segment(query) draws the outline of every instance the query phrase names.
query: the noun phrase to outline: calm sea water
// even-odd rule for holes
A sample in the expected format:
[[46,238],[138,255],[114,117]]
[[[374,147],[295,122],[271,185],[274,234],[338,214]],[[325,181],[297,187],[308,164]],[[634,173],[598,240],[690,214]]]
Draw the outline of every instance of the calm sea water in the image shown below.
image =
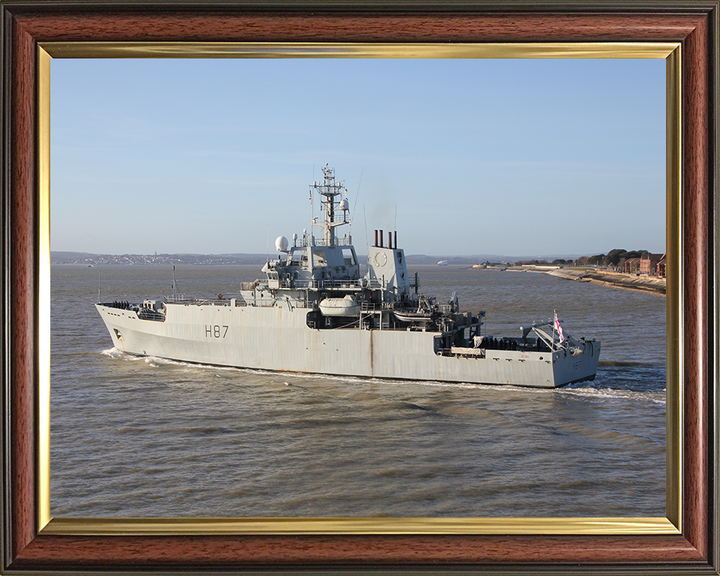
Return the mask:
[[[665,516],[665,298],[566,280],[542,274],[469,270],[459,267],[418,267],[422,292],[448,298],[457,289],[462,309],[487,311],[486,334],[519,336],[521,323],[549,318],[556,307],[568,333],[602,340],[603,349],[596,381],[553,390],[316,376],[203,366],[126,355],[112,348],[111,340],[94,306],[100,284],[104,300],[157,297],[171,292],[171,267],[107,266],[92,268],[65,265],[52,267],[51,513],[63,517],[216,517],[429,516]],[[259,276],[258,266],[178,266],[176,274],[180,292],[200,296],[237,293],[239,283]]]

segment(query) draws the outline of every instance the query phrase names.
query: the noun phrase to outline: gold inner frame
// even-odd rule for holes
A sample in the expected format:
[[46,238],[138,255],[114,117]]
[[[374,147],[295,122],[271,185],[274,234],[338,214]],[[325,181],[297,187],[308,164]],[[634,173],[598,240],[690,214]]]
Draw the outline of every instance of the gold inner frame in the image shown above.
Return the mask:
[[[613,43],[393,44],[267,43],[218,43],[40,42],[38,48],[38,126],[37,159],[39,224],[38,237],[38,372],[39,376],[37,402],[38,428],[37,465],[38,530],[43,534],[64,535],[299,534],[536,534],[626,535],[635,534],[681,534],[683,397],[682,368],[682,255],[681,234],[683,218],[681,210],[681,43]],[[50,511],[50,71],[52,58],[496,58],[605,58],[666,59],[666,246],[668,265],[666,304],[667,351],[666,497],[666,518],[584,517],[560,518],[164,518],[157,519],[73,518],[52,518]]]

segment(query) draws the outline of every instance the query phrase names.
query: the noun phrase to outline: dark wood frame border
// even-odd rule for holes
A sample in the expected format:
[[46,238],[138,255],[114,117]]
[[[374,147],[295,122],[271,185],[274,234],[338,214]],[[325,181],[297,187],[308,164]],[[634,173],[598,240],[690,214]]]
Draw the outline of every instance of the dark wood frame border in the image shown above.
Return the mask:
[[[0,568],[5,573],[151,571],[318,572],[429,572],[678,573],[718,574],[718,483],[717,372],[718,305],[717,288],[717,138],[718,0],[711,1],[561,2],[553,4],[461,2],[445,4],[421,3],[241,3],[84,0],[3,0],[0,9],[2,36],[0,51],[2,234],[2,321],[3,434],[2,553]],[[37,42],[122,41],[372,42],[554,42],[643,41],[682,43],[682,244],[684,248],[682,285],[683,337],[683,450],[682,534],[655,536],[506,536],[500,535],[410,536],[60,536],[38,534],[36,439],[38,213],[37,190]]]

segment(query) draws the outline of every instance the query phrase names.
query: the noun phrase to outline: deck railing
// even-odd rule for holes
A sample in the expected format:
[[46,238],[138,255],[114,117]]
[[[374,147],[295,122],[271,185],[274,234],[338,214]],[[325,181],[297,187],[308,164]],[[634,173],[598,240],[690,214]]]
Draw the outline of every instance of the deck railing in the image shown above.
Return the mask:
[[352,246],[352,237],[335,238],[331,243],[327,243],[324,238],[315,237],[311,236],[307,236],[301,239],[298,239],[298,245],[303,247],[312,246]]
[[[333,290],[359,290],[364,288],[375,289],[379,289],[383,286],[378,280],[369,280],[364,279],[345,279],[323,280],[311,279],[313,280],[280,280],[277,284],[282,288],[287,289],[296,288],[294,289]],[[262,288],[267,289],[269,285],[267,280],[257,280],[253,282],[241,282],[241,290],[246,291],[252,291],[258,288]]]
[[215,306],[233,306],[233,299],[235,302],[235,306],[245,306],[246,304],[240,295],[217,295],[217,297],[201,298],[194,297],[181,294],[173,294],[175,295],[166,296],[164,300],[168,303],[176,304],[199,305],[206,306],[210,305]]

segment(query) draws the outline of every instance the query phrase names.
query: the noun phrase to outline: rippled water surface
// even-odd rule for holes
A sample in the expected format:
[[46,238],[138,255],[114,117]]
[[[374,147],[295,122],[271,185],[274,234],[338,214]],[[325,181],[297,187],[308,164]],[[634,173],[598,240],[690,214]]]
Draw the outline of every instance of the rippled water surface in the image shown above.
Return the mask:
[[[457,289],[462,309],[487,311],[486,334],[519,336],[521,323],[549,318],[556,307],[567,332],[603,341],[600,367],[595,381],[552,390],[318,376],[202,366],[126,355],[112,348],[110,337],[94,307],[100,286],[104,300],[156,297],[171,292],[172,273],[169,267],[112,266],[94,267],[52,266],[51,513],[64,517],[215,516],[665,516],[665,300],[661,297],[564,280],[542,274],[469,270],[458,267],[409,267],[420,274],[421,292],[447,298]],[[240,281],[253,280],[260,274],[257,266],[188,266],[176,268],[179,290],[197,296],[237,292]]]

